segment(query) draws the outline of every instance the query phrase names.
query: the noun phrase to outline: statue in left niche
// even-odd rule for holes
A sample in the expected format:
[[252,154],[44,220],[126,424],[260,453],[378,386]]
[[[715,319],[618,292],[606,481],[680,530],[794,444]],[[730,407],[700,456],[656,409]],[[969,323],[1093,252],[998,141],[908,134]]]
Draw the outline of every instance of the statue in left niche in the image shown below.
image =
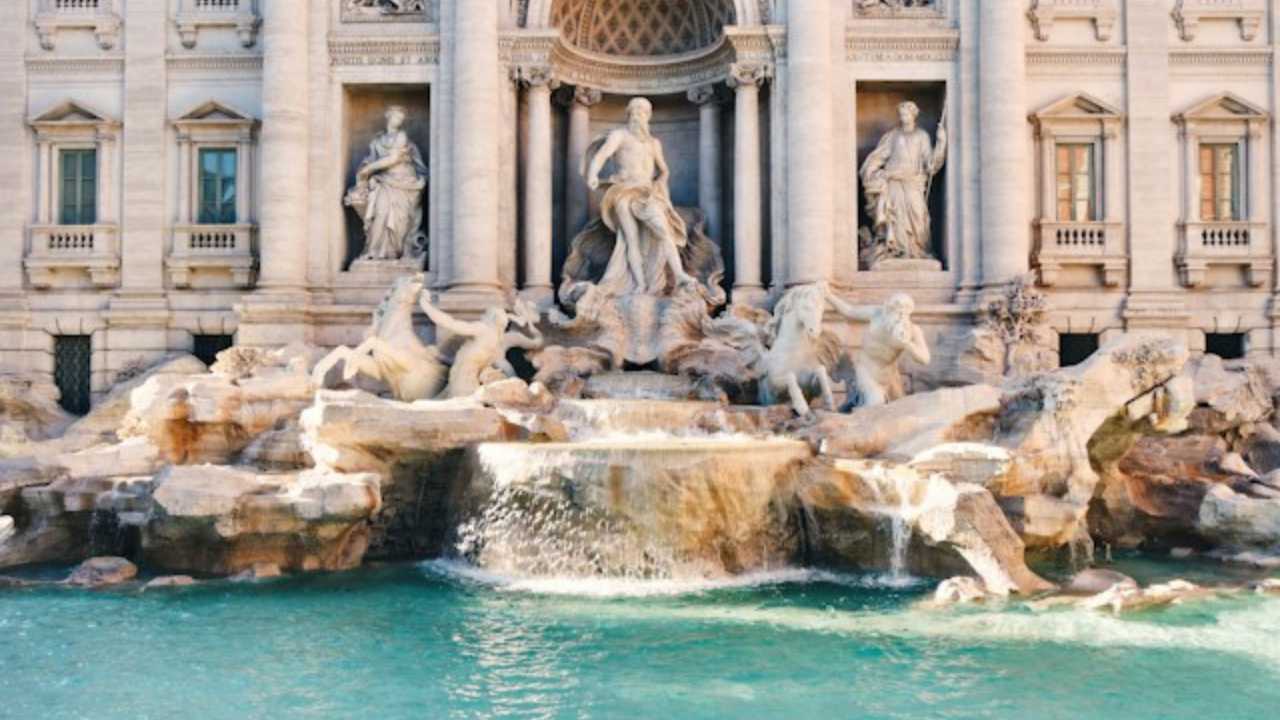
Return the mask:
[[362,218],[366,243],[358,259],[375,261],[420,260],[426,256],[427,237],[423,224],[423,196],[428,180],[428,169],[419,149],[404,130],[407,114],[405,107],[394,105],[386,109],[386,131],[371,142],[368,155],[362,162],[356,174],[356,185],[347,192],[344,203],[354,209]]
[[[372,323],[365,340],[355,348],[338,347],[316,365],[311,379],[317,387],[328,387],[329,374],[342,362],[342,380],[350,384],[360,376],[384,383],[397,400],[408,402],[420,400],[468,397],[491,377],[514,377],[517,373],[506,359],[507,352],[514,348],[532,350],[541,347],[544,338],[537,327],[540,313],[529,303],[518,301],[512,311],[498,305],[487,309],[479,321],[469,322],[458,319],[433,304],[425,290],[425,275],[417,273],[398,278],[374,313]],[[419,306],[439,330],[449,335],[449,342],[431,346],[423,342],[414,328],[413,314]]]

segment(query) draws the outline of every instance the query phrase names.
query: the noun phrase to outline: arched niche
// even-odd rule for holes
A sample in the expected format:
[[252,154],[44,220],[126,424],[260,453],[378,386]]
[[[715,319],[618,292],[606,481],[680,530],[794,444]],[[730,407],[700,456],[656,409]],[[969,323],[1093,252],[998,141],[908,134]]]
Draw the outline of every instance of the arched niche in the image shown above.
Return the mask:
[[[520,25],[527,28],[550,28],[559,26],[553,18],[567,11],[580,10],[589,6],[603,6],[604,15],[611,14],[613,5],[635,5],[645,9],[654,7],[654,0],[521,0],[522,7],[519,16]],[[706,0],[667,0],[674,5],[704,5],[715,13],[731,10],[733,19],[724,23],[746,26],[767,24],[772,14],[773,0]]]

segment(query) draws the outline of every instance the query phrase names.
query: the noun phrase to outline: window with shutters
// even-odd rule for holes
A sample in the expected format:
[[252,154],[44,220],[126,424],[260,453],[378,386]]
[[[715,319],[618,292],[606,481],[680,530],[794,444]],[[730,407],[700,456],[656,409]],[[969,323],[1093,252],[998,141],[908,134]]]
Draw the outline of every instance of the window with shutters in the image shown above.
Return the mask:
[[1239,150],[1237,144],[1205,143],[1199,146],[1200,202],[1200,213],[1202,221],[1234,221],[1242,219],[1240,196],[1242,187],[1240,176]]
[[93,149],[61,149],[59,155],[59,223],[63,225],[94,225],[97,221],[97,151]]
[[1098,192],[1095,156],[1095,145],[1091,143],[1059,143],[1056,148],[1056,179],[1057,221],[1089,222],[1098,220],[1097,203]]

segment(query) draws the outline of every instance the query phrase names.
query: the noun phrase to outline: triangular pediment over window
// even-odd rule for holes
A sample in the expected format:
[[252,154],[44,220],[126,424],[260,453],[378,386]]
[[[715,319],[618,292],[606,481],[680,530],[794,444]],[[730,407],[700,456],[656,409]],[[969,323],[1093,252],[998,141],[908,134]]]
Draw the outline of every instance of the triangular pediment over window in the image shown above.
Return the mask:
[[72,100],[65,100],[30,120],[31,124],[36,126],[53,124],[72,125],[88,125],[115,124],[114,119],[84,103]]
[[1119,109],[1087,93],[1082,92],[1066,96],[1045,106],[1033,114],[1034,119],[1092,119],[1096,120],[1121,118],[1122,113]]
[[230,105],[214,100],[209,100],[197,106],[178,116],[177,121],[182,122],[256,122],[254,117]]
[[1179,122],[1190,120],[1200,121],[1205,120],[1237,120],[1252,121],[1265,120],[1269,114],[1262,108],[1230,92],[1224,92],[1196,104],[1174,117]]

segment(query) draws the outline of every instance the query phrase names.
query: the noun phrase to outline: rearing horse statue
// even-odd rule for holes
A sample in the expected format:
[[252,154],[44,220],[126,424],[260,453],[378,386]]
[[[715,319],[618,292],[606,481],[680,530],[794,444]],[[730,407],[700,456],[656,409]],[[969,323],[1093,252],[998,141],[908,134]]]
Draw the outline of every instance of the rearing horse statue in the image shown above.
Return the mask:
[[425,276],[419,273],[397,279],[374,313],[372,323],[366,339],[355,348],[339,346],[316,365],[312,377],[316,386],[322,386],[327,375],[339,362],[343,362],[343,378],[348,382],[361,375],[386,383],[396,399],[407,402],[436,397],[445,386],[449,371],[436,349],[423,343],[413,328],[413,315],[425,285]]
[[825,408],[832,411],[837,410],[829,370],[838,360],[839,349],[833,339],[824,335],[822,324],[826,301],[826,290],[820,283],[793,287],[779,301],[765,329],[767,347],[759,361],[758,399],[761,405],[773,405],[785,398],[798,415],[805,416],[811,414],[808,397],[820,394]]

